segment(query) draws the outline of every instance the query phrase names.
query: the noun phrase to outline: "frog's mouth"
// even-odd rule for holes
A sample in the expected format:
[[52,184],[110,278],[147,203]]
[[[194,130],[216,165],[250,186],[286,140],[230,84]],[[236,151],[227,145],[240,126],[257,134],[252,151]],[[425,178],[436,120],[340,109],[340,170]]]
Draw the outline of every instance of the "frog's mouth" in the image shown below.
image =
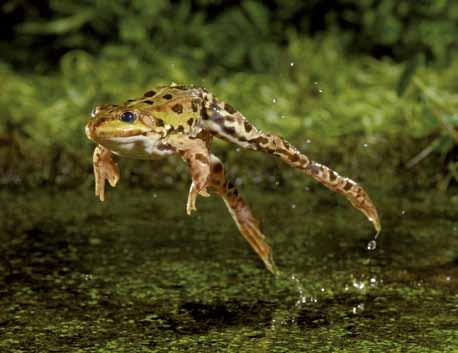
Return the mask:
[[93,121],[91,121],[87,123],[85,127],[85,133],[88,139],[94,141],[94,128],[92,122]]
[[136,127],[131,128],[127,129],[126,128],[120,129],[115,129],[109,126],[107,127],[102,124],[105,120],[102,119],[98,120],[92,120],[87,123],[85,127],[85,132],[88,139],[98,142],[100,140],[105,140],[113,138],[126,138],[138,136],[142,136],[149,133],[149,129],[147,130]]
[[98,138],[97,142],[116,153],[127,157],[138,158],[148,158],[153,154],[157,154],[158,150],[157,145],[162,136],[159,134],[147,134],[149,135],[139,134],[140,135],[126,136],[114,136],[103,138]]

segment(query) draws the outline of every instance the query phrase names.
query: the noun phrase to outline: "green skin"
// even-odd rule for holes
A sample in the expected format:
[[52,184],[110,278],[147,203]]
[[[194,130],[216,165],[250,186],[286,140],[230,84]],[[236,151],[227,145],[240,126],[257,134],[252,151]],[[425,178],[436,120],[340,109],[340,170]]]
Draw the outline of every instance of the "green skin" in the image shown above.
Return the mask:
[[208,190],[221,196],[240,231],[261,258],[268,269],[273,273],[277,272],[272,256],[272,251],[268,245],[255,217],[233,184],[225,178],[223,165],[219,159],[208,150],[215,136],[247,149],[261,151],[278,156],[286,163],[312,177],[330,189],[342,194],[372,222],[378,234],[381,229],[378,213],[372,201],[362,187],[352,180],[342,176],[331,169],[310,159],[281,137],[261,131],[251,124],[243,115],[228,104],[219,100],[202,88],[182,86],[161,86],[147,92],[141,98],[128,101],[120,105],[99,105],[93,110],[92,119],[86,124],[86,136],[97,143],[93,156],[96,195],[104,202],[104,188],[106,179],[113,188],[120,179],[119,168],[112,158],[112,154],[130,158],[149,159],[175,154],[180,155],[190,168],[192,179],[186,209],[188,216],[196,209],[196,200],[198,195],[209,196]]

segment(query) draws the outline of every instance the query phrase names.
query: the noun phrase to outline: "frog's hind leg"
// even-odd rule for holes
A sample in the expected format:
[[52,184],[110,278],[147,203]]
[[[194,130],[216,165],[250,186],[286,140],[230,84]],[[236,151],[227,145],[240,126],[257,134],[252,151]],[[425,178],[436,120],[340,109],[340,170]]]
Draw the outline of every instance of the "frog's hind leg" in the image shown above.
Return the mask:
[[207,100],[205,113],[202,118],[205,124],[213,134],[228,141],[247,149],[265,152],[277,156],[291,166],[300,170],[307,175],[312,177],[330,189],[338,192],[344,195],[354,207],[360,210],[368,219],[373,225],[377,232],[380,232],[381,226],[377,210],[374,204],[364,189],[358,184],[352,180],[342,176],[333,170],[310,159],[289,143],[284,139],[273,134],[263,132],[250,123],[241,113],[236,111],[226,103],[218,101],[213,96],[211,100]]
[[213,153],[210,157],[211,171],[209,185],[213,191],[222,197],[230,213],[241,233],[260,257],[269,271],[275,274],[278,272],[274,262],[270,246],[266,243],[264,234],[261,231],[258,222],[252,213],[248,205],[240,195],[234,184],[227,180],[225,176],[223,164]]

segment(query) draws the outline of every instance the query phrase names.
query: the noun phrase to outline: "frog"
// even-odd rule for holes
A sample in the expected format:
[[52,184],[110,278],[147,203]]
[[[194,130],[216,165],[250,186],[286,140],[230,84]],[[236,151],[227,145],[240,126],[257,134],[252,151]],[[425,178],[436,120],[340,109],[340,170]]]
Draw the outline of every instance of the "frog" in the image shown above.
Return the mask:
[[115,187],[120,179],[120,170],[115,156],[138,159],[152,160],[173,155],[179,156],[189,167],[191,181],[186,206],[186,213],[190,215],[197,210],[196,203],[198,196],[207,197],[214,195],[221,197],[240,232],[260,258],[268,270],[274,274],[279,273],[274,261],[271,248],[262,231],[258,220],[234,183],[226,176],[223,163],[210,149],[213,139],[218,138],[244,149],[263,152],[277,157],[288,165],[311,177],[329,189],[341,194],[370,221],[378,234],[381,230],[381,223],[376,206],[362,186],[348,177],[343,176],[332,169],[311,159],[281,136],[260,130],[242,114],[227,102],[218,98],[204,88],[191,85],[166,85],[155,87],[145,92],[141,97],[128,100],[121,104],[104,104],[96,105],[85,127],[86,136],[96,144],[92,158],[95,181],[95,193],[103,203],[105,199],[105,184]]

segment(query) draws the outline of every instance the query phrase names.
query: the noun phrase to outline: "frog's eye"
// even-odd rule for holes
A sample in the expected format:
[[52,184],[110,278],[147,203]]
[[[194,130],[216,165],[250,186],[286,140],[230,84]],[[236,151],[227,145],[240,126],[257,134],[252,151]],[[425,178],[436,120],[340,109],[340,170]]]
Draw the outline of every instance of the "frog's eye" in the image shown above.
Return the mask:
[[91,117],[94,118],[96,116],[97,112],[97,107],[94,107],[91,112]]
[[128,111],[124,112],[123,112],[120,117],[120,120],[127,123],[133,123],[135,121],[136,117],[135,113]]

